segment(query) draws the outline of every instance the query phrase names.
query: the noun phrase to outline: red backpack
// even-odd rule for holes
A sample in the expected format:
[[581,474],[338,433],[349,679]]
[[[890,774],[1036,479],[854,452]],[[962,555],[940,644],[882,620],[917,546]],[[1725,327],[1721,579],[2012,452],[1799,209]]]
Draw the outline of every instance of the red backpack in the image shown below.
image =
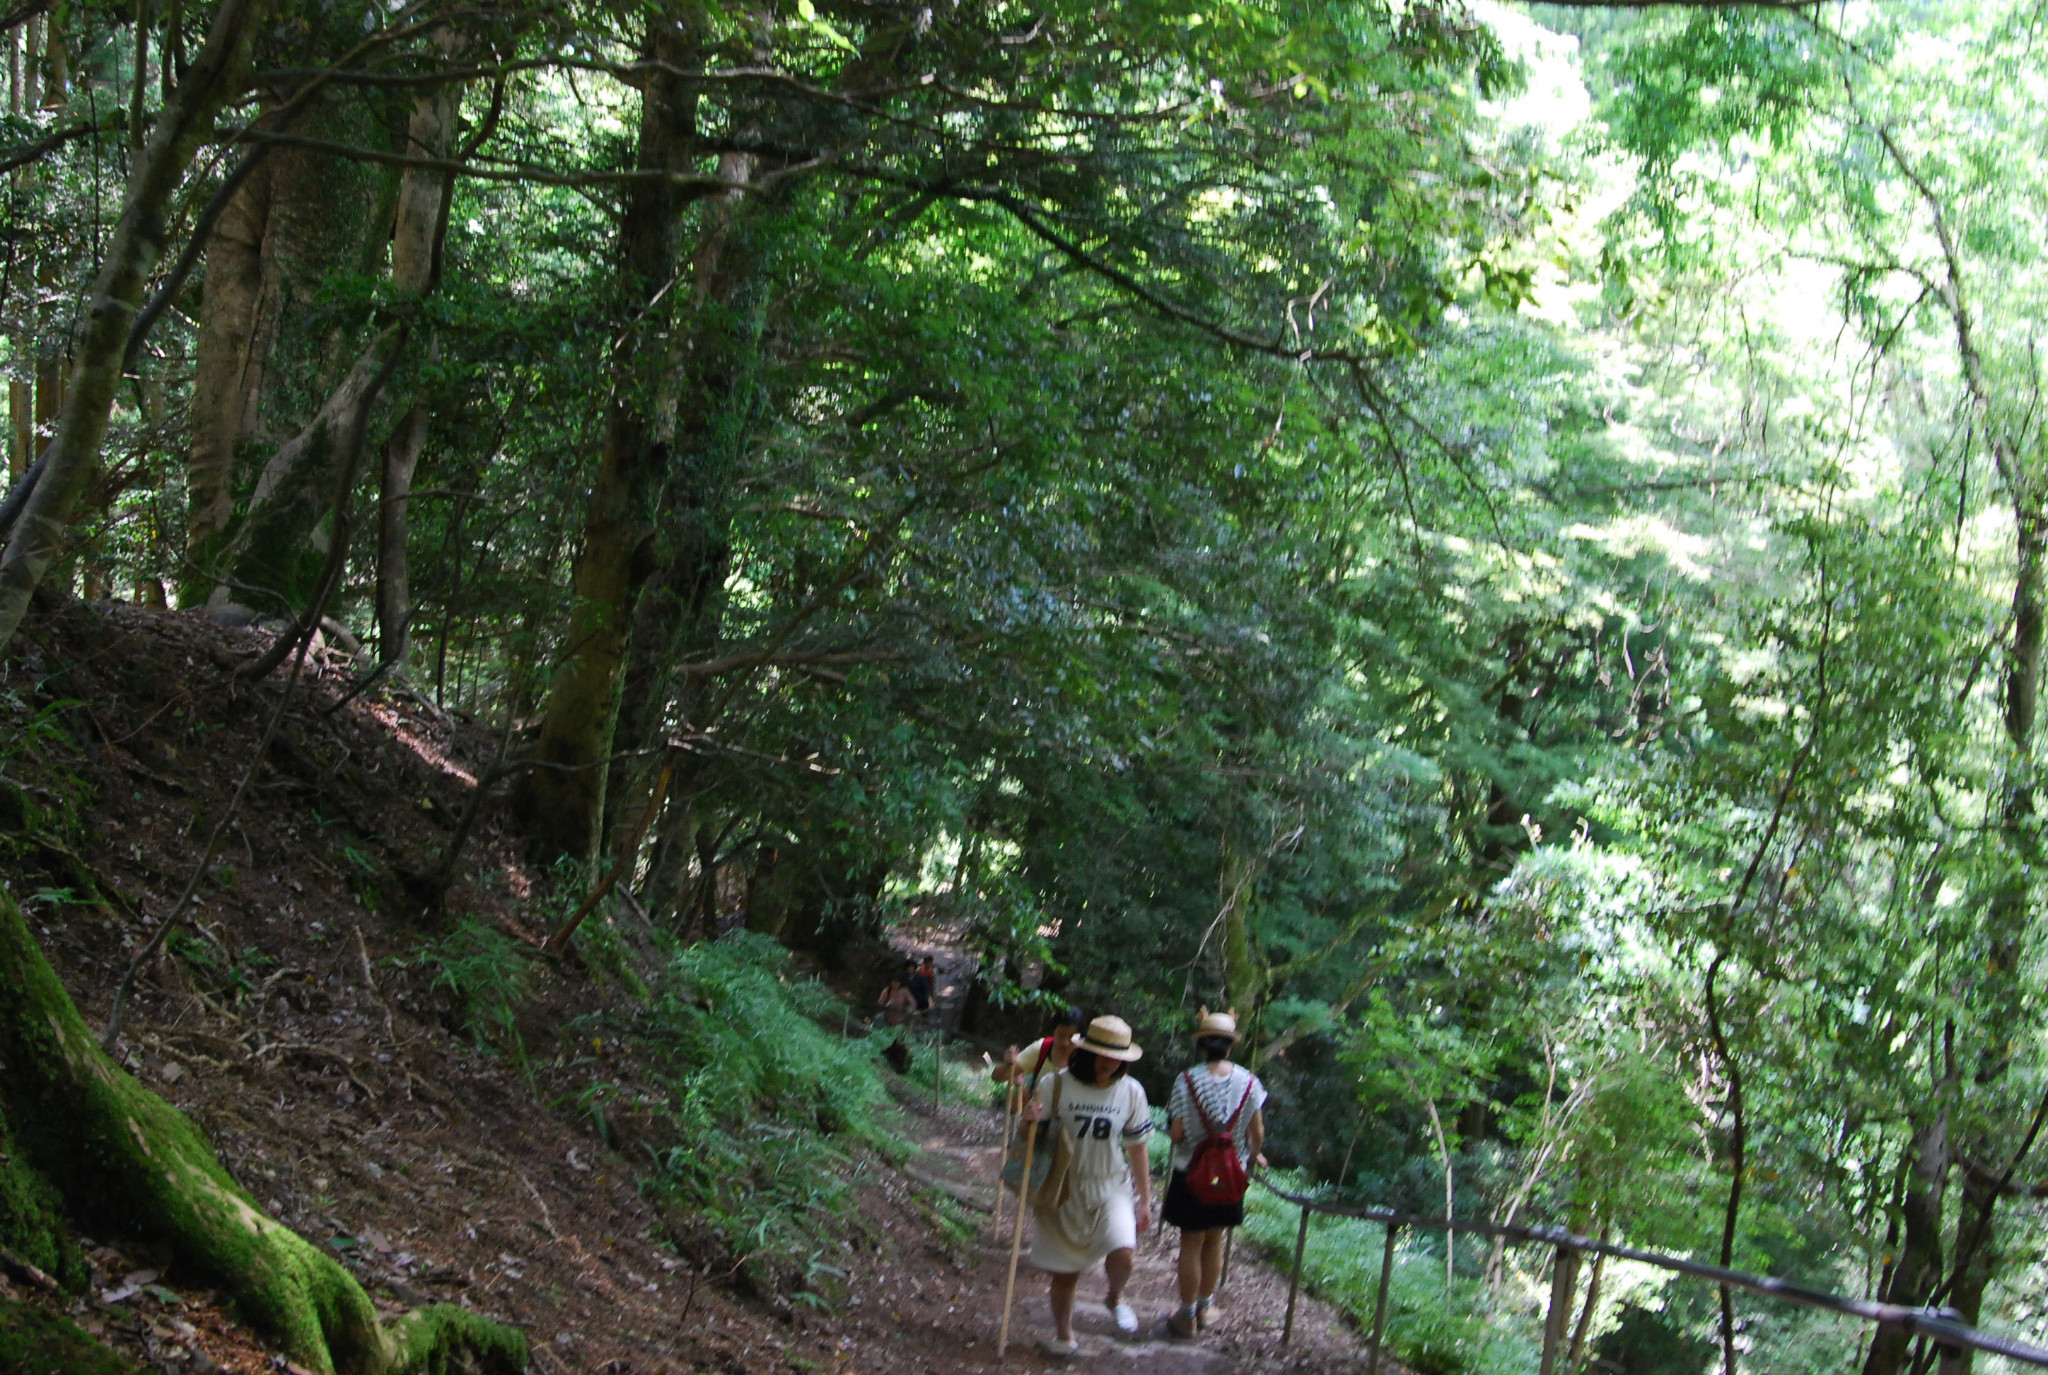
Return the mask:
[[1186,1171],[1187,1187],[1197,1201],[1207,1206],[1228,1206],[1240,1203],[1247,1192],[1249,1181],[1245,1167],[1234,1142],[1235,1125],[1249,1099],[1252,1084],[1248,1083],[1236,1109],[1219,1133],[1208,1117],[1189,1070],[1186,1076],[1188,1092],[1207,1134],[1197,1147]]

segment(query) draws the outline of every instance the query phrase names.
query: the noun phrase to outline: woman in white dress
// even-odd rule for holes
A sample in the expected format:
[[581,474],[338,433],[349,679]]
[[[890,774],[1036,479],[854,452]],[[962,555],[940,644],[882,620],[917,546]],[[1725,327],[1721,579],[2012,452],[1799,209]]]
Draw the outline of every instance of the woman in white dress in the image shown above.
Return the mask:
[[1066,1359],[1078,1350],[1071,1319],[1079,1275],[1101,1261],[1107,1278],[1106,1305],[1121,1333],[1136,1334],[1138,1318],[1121,1296],[1132,1269],[1137,1240],[1151,1225],[1151,1184],[1146,1138],[1154,1128],[1143,1087],[1127,1075],[1128,1066],[1143,1056],[1126,1022],[1114,1016],[1095,1017],[1084,1033],[1074,1036],[1068,1068],[1042,1078],[1024,1120],[1045,1121],[1059,1104],[1054,1130],[1063,1134],[1071,1150],[1061,1202],[1035,1207],[1031,1255],[1033,1266],[1048,1274],[1055,1336],[1040,1345],[1049,1354]]

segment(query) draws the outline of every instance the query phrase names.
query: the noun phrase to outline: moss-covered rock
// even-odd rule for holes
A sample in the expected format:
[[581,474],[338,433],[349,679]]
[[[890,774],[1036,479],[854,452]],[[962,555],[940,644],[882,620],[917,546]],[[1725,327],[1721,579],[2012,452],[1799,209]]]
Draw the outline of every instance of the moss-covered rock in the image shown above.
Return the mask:
[[336,1261],[270,1217],[233,1181],[193,1124],[103,1054],[39,949],[12,898],[0,891],[0,1118],[11,1124],[28,1167],[50,1183],[79,1220],[170,1248],[179,1267],[217,1284],[233,1298],[242,1316],[302,1364],[324,1375],[390,1375],[394,1371],[464,1369],[447,1363],[459,1351],[473,1370],[512,1372],[524,1368],[524,1338],[465,1314],[459,1322],[430,1310],[386,1330],[361,1286]]
[[0,1299],[0,1375],[143,1375],[138,1367],[117,1353],[104,1346],[67,1319],[30,1305]]

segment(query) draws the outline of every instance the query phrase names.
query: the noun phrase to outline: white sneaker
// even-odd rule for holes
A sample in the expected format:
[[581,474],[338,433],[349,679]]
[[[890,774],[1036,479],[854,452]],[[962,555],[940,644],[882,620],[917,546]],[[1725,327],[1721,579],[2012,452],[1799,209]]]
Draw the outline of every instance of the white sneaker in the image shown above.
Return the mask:
[[1079,1350],[1079,1342],[1053,1337],[1039,1339],[1038,1346],[1045,1355],[1063,1360],[1072,1358]]
[[1127,1303],[1119,1302],[1113,1305],[1107,1305],[1117,1327],[1120,1332],[1129,1335],[1136,1334],[1139,1330],[1139,1321],[1133,1308]]

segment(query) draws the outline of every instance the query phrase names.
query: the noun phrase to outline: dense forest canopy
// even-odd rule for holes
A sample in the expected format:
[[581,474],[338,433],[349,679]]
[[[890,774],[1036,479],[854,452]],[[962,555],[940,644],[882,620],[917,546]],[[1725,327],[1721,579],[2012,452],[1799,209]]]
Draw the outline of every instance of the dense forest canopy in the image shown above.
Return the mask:
[[[1426,1209],[1546,1220],[2010,1328],[2036,1327],[2047,1246],[2039,770],[2048,490],[2042,403],[2043,14],[2031,3],[1625,9],[1358,0],[701,4],[32,0],[9,11],[3,348],[10,414],[0,642],[41,595],[130,600],[274,628],[273,673],[315,634],[355,655],[362,691],[427,701],[503,735],[499,786],[579,919],[625,905],[684,943],[744,922],[823,963],[902,920],[950,922],[980,954],[993,1010],[1072,995],[1166,1037],[1197,1004],[1235,1007],[1275,1088],[1274,1155],[1320,1179]],[[1640,1279],[1643,1310],[1733,1368],[1907,1370],[1911,1341],[1717,1309]],[[1454,1286],[1498,1289],[1509,1261],[1478,1249],[1444,1257]]]

